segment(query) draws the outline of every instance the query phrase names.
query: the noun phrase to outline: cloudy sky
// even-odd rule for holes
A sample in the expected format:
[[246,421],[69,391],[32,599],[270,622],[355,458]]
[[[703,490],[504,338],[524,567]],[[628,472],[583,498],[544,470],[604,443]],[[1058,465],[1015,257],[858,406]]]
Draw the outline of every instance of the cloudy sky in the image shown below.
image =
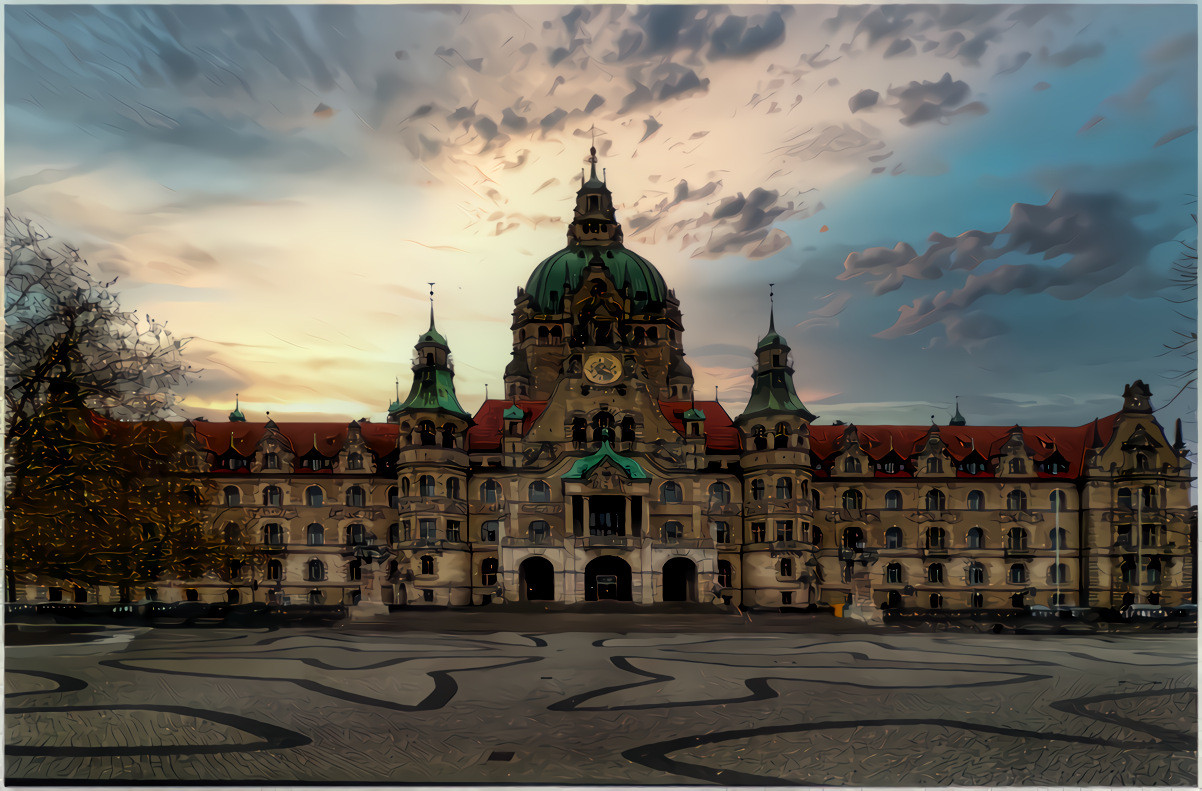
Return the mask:
[[[1179,388],[1170,374],[1190,364],[1158,354],[1189,322],[1174,315],[1170,268],[1197,231],[1197,9],[1191,5],[765,6],[7,6],[5,10],[6,199],[10,208],[81,248],[92,263],[117,276],[124,305],[168,320],[203,373],[184,400],[187,415],[224,416],[238,391],[248,417],[382,418],[398,377],[407,389],[412,342],[426,326],[426,281],[436,281],[438,323],[452,346],[461,401],[470,409],[501,389],[513,296],[539,261],[560,248],[593,128],[629,246],[656,263],[683,303],[686,349],[701,394],[714,390],[736,415],[747,397],[752,347],[765,328],[768,283],[776,283],[776,323],[793,345],[799,392],[822,421],[945,423],[955,396],[971,424],[1077,424],[1118,409],[1123,384],[1143,377],[1161,405]],[[1185,396],[1161,413],[1163,424],[1196,410]]]

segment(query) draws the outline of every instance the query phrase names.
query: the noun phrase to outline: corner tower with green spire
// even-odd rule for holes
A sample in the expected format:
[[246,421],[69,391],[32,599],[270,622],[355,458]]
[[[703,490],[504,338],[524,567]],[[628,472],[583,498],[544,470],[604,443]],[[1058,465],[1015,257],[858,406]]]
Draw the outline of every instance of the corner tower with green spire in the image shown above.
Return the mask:
[[457,400],[454,384],[454,376],[449,347],[445,338],[436,328],[431,291],[431,302],[429,327],[419,338],[414,348],[413,381],[408,397],[402,402],[394,402],[389,409],[390,422],[396,422],[403,414],[420,412],[436,416],[451,417],[468,420],[468,415]]
[[[775,329],[773,297],[770,284],[770,316],[768,332],[758,341],[751,396],[742,414],[734,420],[742,438],[743,450],[740,463],[744,477],[744,591],[756,589],[759,603],[784,606],[807,604],[817,600],[820,582],[814,571],[816,546],[812,543],[814,511],[809,494],[812,483],[809,455],[809,423],[816,418],[799,399],[794,384],[789,345]],[[780,555],[795,556],[796,566],[791,558],[788,575],[776,558]]]

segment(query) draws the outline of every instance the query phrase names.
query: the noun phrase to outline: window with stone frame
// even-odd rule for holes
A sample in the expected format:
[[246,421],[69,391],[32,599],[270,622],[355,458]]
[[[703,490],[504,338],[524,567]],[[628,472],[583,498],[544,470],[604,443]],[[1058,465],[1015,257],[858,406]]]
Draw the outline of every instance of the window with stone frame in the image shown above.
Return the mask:
[[730,543],[730,528],[728,523],[724,521],[713,521],[711,524],[711,532],[716,543],[721,544],[726,544]]
[[776,523],[776,541],[794,541],[793,520],[778,520]]
[[437,540],[437,519],[419,519],[419,539],[424,540]]
[[239,506],[241,494],[238,488],[233,486],[227,486],[223,491],[223,499],[224,505],[228,507]]
[[903,532],[898,526],[892,526],[885,531],[885,549],[895,549],[902,548],[903,544]]
[[461,542],[461,522],[458,520],[447,520],[447,541],[454,542]]
[[498,520],[487,520],[481,526],[481,541],[486,542],[496,542],[499,525]]
[[550,488],[544,481],[534,481],[529,486],[529,498],[531,502],[549,502],[551,493]]
[[663,540],[670,543],[680,541],[683,537],[683,527],[681,523],[676,521],[668,521],[663,524],[662,534],[663,532]]
[[766,541],[765,532],[766,522],[752,522],[750,526],[752,543],[762,543]]
[[351,486],[346,493],[346,505],[349,507],[362,507],[366,506],[366,494],[362,487],[356,486]]
[[682,489],[676,482],[668,481],[661,486],[661,501],[664,503],[678,503],[682,502]]

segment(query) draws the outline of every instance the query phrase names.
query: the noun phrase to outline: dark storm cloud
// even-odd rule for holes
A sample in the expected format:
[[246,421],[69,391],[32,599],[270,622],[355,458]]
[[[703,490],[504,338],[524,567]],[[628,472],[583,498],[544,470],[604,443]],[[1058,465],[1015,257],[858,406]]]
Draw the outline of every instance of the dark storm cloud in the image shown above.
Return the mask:
[[785,26],[783,17],[780,11],[773,11],[766,15],[761,22],[751,23],[751,19],[733,14],[727,17],[712,35],[709,56],[714,59],[746,57],[774,47],[784,40]]
[[[1142,230],[1132,219],[1156,207],[1134,202],[1117,193],[1086,194],[1059,192],[1045,205],[1013,204],[1008,225],[996,232],[971,231],[953,238],[932,233],[928,249],[921,256],[901,242],[893,248],[875,248],[847,256],[840,279],[848,280],[865,274],[877,295],[897,288],[903,279],[936,280],[951,270],[976,270],[983,263],[1011,253],[1049,261],[1064,258],[1062,263],[1003,264],[977,274],[970,274],[960,288],[922,297],[900,308],[897,323],[877,336],[893,339],[963,315],[982,297],[1012,293],[1043,294],[1062,300],[1078,299],[1127,274],[1142,269],[1152,248],[1171,235],[1170,229]],[[1140,285],[1145,293],[1153,293],[1158,285],[1146,280]],[[979,317],[964,327],[985,326]]]
[[877,91],[869,89],[864,89],[855,94],[849,101],[849,108],[853,114],[860,110],[876,105],[879,99],[880,95]]
[[1077,42],[1058,52],[1052,53],[1044,46],[1040,51],[1040,59],[1057,67],[1066,68],[1086,59],[1100,57],[1105,51],[1105,46],[1100,42],[1092,42],[1087,44]]
[[982,114],[987,111],[981,102],[964,103],[972,93],[968,84],[960,80],[955,80],[946,72],[938,82],[925,81],[921,82],[913,81],[904,87],[891,89],[888,94],[896,100],[896,104],[902,113],[901,123],[908,126],[931,121],[940,121],[960,113]]

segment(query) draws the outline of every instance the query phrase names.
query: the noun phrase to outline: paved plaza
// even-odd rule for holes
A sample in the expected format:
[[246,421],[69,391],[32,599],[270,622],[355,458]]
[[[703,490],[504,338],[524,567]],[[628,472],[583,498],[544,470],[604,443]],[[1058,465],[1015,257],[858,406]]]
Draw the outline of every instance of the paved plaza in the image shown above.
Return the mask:
[[881,630],[833,634],[803,632],[786,616],[592,616],[538,615],[494,621],[455,612],[389,623],[263,630],[88,627],[92,632],[30,626],[10,637],[6,660],[7,781],[222,782],[273,786],[304,782],[788,785],[1193,786],[1196,782],[1195,635],[1011,636]]

